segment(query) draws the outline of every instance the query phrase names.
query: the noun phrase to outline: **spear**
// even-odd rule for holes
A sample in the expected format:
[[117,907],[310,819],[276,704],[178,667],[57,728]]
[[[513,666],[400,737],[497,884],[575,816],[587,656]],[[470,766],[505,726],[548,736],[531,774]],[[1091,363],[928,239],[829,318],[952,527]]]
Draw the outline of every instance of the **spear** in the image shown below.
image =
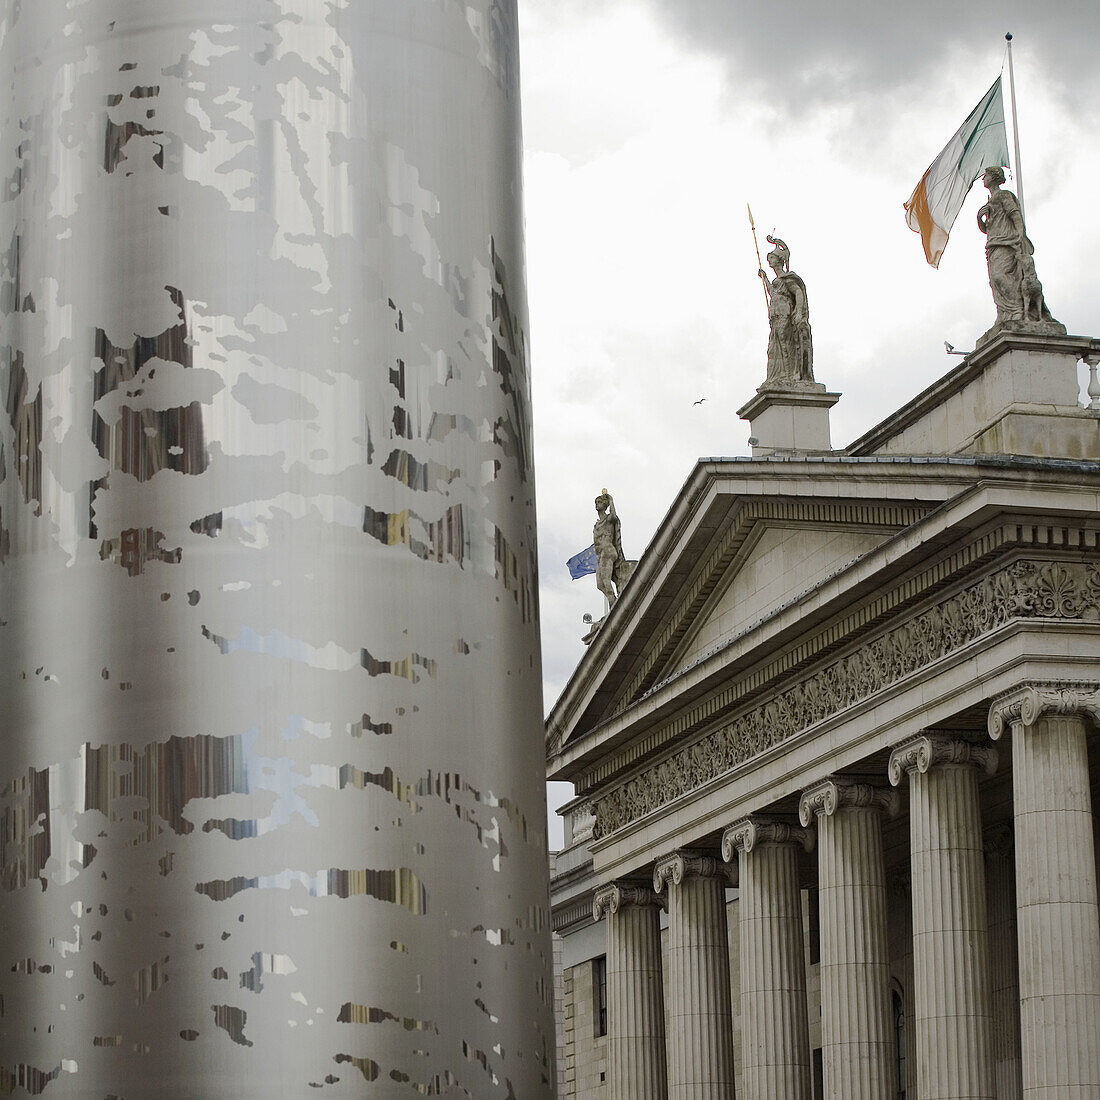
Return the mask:
[[763,268],[754,221],[749,203],[746,203],[747,210],[754,241],[758,263],[758,271],[762,280],[766,310],[770,309],[770,300],[769,289],[766,276],[763,272]]

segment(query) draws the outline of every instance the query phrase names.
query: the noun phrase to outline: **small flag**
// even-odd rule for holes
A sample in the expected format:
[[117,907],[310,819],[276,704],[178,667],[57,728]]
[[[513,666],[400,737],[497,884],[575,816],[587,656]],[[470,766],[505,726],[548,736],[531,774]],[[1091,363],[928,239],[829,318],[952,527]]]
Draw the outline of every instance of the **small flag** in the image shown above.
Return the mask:
[[566,564],[569,570],[572,579],[578,579],[583,576],[595,573],[597,569],[597,560],[594,544],[569,559]]
[[909,228],[921,234],[927,261],[933,268],[938,266],[954,222],[973,183],[987,167],[1008,165],[1009,161],[1000,76],[992,86],[947,145],[926,171],[905,206]]

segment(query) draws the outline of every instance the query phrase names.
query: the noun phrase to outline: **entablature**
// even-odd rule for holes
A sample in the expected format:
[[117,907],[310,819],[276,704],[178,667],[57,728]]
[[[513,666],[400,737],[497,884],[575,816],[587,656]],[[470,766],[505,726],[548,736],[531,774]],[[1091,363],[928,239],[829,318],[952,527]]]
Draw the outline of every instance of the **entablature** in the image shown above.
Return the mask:
[[[837,609],[836,601],[854,601],[869,584],[881,586],[946,544],[1011,508],[1038,519],[1065,510],[1096,515],[1100,464],[1040,459],[927,459],[748,460],[703,462],[650,548],[547,720],[548,756],[552,776],[575,781],[593,759],[615,752],[626,728],[636,726],[640,716],[669,719],[669,708],[708,694],[715,674],[725,676],[727,665],[782,644],[784,632],[798,637]],[[694,653],[681,669],[674,658],[688,630],[728,581],[736,556],[763,515],[775,523],[783,510],[808,522],[862,523],[882,531],[882,544],[853,560],[847,559],[834,574],[767,612],[745,629],[721,638],[721,645]],[[741,467],[753,467],[756,478],[732,476]],[[755,468],[774,463],[771,480]]]

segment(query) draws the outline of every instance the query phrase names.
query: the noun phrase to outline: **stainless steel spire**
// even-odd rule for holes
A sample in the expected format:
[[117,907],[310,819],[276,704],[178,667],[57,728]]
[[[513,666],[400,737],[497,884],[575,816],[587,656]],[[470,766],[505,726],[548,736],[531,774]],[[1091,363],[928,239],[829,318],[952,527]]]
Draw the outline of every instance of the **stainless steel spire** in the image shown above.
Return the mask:
[[0,151],[0,444],[0,1093],[90,1098],[376,1096],[549,1097],[552,1054],[533,487],[522,231],[516,21],[514,0],[0,0]]

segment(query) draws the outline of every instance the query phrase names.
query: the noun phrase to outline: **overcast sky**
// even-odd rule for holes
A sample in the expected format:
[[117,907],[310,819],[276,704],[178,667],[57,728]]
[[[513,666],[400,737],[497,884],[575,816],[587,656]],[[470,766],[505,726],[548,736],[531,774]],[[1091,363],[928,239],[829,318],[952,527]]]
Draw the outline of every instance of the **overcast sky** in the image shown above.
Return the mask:
[[[615,498],[626,555],[640,557],[699,456],[747,455],[748,424],[735,415],[765,377],[767,320],[746,212],[749,201],[760,233],[782,236],[808,289],[817,379],[845,395],[832,412],[833,446],[844,446],[959,362],[944,353],[944,340],[967,350],[995,318],[975,216],[986,194],[978,181],[960,215],[938,271],[929,268],[901,210],[914,185],[1002,69],[1005,31],[1012,31],[1027,224],[1049,307],[1071,332],[1100,335],[1100,65],[1100,4],[1090,0],[1037,3],[937,0],[903,6],[872,0],[520,0],[528,258],[539,528],[545,703],[551,707],[582,655],[583,612],[603,613],[593,576],[571,582],[563,562],[591,542],[594,497],[605,485]],[[570,789],[557,784],[550,801],[557,804]]]

